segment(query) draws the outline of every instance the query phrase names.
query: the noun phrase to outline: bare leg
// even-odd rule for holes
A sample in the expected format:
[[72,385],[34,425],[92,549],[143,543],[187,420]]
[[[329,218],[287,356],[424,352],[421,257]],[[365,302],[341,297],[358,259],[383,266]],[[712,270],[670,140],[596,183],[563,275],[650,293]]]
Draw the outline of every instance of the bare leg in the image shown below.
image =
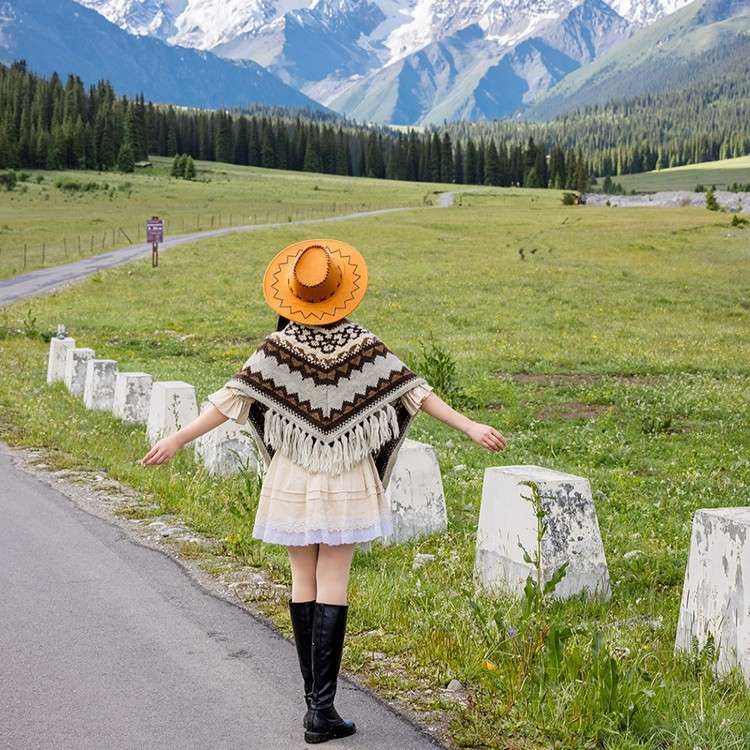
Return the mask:
[[302,602],[315,601],[317,592],[316,583],[316,566],[318,555],[318,544],[312,544],[303,546],[287,546],[292,576],[292,602]]
[[348,584],[350,569],[355,544],[329,545],[320,543],[316,571],[316,581],[317,601],[328,604],[346,605]]

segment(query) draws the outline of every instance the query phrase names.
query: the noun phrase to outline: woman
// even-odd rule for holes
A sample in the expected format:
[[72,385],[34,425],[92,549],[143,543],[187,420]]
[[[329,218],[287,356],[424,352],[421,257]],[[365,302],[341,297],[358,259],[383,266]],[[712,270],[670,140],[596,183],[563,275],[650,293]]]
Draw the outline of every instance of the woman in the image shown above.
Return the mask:
[[158,441],[142,459],[143,465],[159,465],[171,459],[179,448],[228,419],[250,426],[266,469],[253,528],[253,537],[287,547],[292,575],[292,593],[288,603],[308,709],[303,720],[305,742],[318,743],[355,733],[355,724],[338,716],[334,703],[348,611],[347,590],[354,545],[391,534],[391,511],[383,496],[395,459],[413,418],[420,409],[470,437],[476,443],[494,453],[505,448],[506,440],[495,428],[474,422],[441,401],[426,381],[414,373],[371,332],[346,318],[361,302],[367,287],[367,268],[361,255],[354,247],[334,239],[294,242],[276,255],[265,270],[264,299],[279,316],[278,330],[268,335],[243,366],[225,385],[208,397],[213,407],[171,436]]

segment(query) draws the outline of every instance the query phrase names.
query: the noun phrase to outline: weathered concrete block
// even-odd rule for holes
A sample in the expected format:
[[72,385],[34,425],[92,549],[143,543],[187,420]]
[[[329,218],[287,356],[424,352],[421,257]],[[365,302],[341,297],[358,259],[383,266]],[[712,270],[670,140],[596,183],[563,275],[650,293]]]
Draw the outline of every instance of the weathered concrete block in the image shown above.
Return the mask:
[[115,382],[118,369],[118,364],[116,360],[94,358],[87,361],[83,398],[86,408],[94,410],[111,411],[113,403]]
[[[195,456],[204,466],[209,474],[221,476],[230,476],[238,473],[243,470],[258,471],[258,457],[254,441],[250,432],[230,419],[209,432],[202,435],[195,440]],[[201,403],[201,414],[210,406],[209,400]]]
[[83,392],[85,382],[87,361],[95,357],[95,351],[90,348],[80,348],[75,347],[66,349],[65,360],[64,383],[70,392],[80,396]]
[[146,423],[148,418],[150,401],[153,379],[151,375],[143,372],[118,372],[116,377],[112,410],[113,414],[126,422]]
[[48,357],[47,384],[60,381],[64,381],[66,357],[67,351],[75,347],[75,342],[73,338],[69,337],[62,338],[54,337],[50,340],[50,347]]
[[536,551],[537,521],[531,500],[532,488],[518,483],[527,479],[536,482],[540,492],[548,526],[541,545],[541,559],[544,582],[566,561],[570,561],[566,574],[555,590],[555,597],[566,598],[584,592],[593,595],[609,596],[610,588],[608,570],[590,485],[587,479],[538,466],[518,466],[492,467],[485,470],[477,538],[474,576],[478,586],[517,594],[521,594],[528,575],[535,575],[534,566],[524,561],[519,542],[532,554]]
[[734,667],[739,667],[750,686],[750,586],[746,583],[750,577],[750,507],[698,509],[693,516],[691,545],[686,570],[675,644],[675,651],[690,650],[694,640],[701,649],[711,636],[718,651],[716,669],[718,674],[724,675]]
[[172,434],[186,425],[198,416],[197,404],[194,386],[182,381],[158,381],[153,383],[147,421],[147,436],[151,444],[162,438]]
[[436,450],[431,446],[417,441],[406,439],[400,448],[385,495],[391,507],[393,524],[393,535],[382,540],[383,544],[397,544],[413,538],[443,531],[447,528],[447,513],[441,475]]

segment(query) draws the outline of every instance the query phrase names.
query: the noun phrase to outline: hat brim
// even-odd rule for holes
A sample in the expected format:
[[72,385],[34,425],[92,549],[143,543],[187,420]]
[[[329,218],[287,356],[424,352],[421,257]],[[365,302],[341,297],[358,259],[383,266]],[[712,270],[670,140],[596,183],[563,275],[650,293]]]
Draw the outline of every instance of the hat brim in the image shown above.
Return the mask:
[[[350,314],[360,303],[367,289],[368,279],[367,266],[360,252],[352,246],[342,241],[328,238],[306,240],[290,244],[274,256],[266,268],[263,283],[264,298],[269,306],[277,313],[293,321],[310,325],[322,325],[335,322]],[[291,265],[302,248],[317,244],[328,248],[332,256],[338,263],[342,271],[342,280],[336,292],[329,298],[321,302],[308,303],[295,296],[289,288],[288,276]]]

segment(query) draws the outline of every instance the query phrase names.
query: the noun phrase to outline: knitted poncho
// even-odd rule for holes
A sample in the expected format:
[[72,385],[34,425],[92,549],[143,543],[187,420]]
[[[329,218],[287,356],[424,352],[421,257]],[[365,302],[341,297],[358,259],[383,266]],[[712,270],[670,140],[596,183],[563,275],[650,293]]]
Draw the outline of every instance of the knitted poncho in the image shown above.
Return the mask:
[[399,398],[410,390],[427,382],[415,374],[369,330],[346,319],[324,326],[311,326],[290,322],[283,330],[269,334],[236,374],[225,384],[252,397],[248,421],[267,463],[277,450],[309,471],[339,474],[372,454],[382,482],[387,485],[397,452],[413,418]]

